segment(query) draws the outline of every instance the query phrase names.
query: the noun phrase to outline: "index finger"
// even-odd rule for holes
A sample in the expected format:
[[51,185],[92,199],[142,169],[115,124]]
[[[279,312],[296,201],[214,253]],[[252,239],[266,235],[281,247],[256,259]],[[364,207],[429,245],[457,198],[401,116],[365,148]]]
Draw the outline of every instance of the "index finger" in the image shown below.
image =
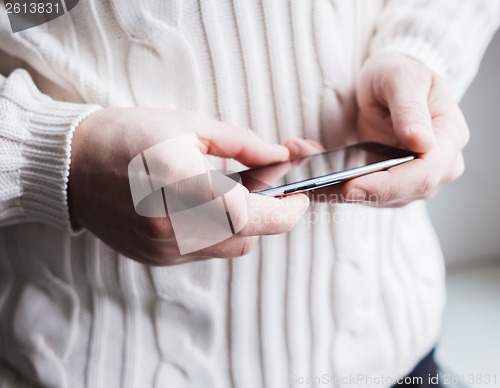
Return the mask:
[[225,158],[233,158],[248,166],[256,166],[289,160],[289,151],[285,146],[278,144],[274,144],[267,142],[250,129],[240,127],[213,119],[200,115],[193,115],[192,120],[196,129],[196,133],[198,137],[204,145],[208,154]]

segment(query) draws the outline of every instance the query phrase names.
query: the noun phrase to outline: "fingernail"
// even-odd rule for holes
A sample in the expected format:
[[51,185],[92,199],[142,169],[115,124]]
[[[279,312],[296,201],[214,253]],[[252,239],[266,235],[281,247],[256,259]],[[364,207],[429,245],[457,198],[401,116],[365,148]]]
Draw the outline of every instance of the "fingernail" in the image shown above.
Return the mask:
[[352,188],[347,194],[345,198],[346,201],[351,202],[355,202],[364,201],[366,197],[366,193],[364,190],[357,188]]
[[419,134],[427,134],[430,132],[429,128],[423,125],[419,124],[414,124],[409,127],[409,131],[410,133]]

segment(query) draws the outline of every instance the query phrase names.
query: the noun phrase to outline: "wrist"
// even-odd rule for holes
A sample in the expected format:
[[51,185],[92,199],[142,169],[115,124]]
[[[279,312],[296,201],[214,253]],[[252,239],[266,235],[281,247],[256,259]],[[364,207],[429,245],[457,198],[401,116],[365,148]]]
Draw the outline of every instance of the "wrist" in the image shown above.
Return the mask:
[[419,37],[402,35],[395,37],[391,40],[380,46],[372,47],[371,56],[379,55],[384,56],[393,53],[412,59],[420,63],[432,72],[447,80],[449,70],[445,59],[440,51],[433,45],[424,39]]
[[84,178],[85,164],[86,142],[85,138],[88,131],[88,126],[96,112],[83,119],[75,129],[71,140],[70,155],[69,172],[67,190],[69,216],[71,227],[74,232],[80,232],[83,228],[83,222],[81,218],[81,198],[84,197],[87,190]]

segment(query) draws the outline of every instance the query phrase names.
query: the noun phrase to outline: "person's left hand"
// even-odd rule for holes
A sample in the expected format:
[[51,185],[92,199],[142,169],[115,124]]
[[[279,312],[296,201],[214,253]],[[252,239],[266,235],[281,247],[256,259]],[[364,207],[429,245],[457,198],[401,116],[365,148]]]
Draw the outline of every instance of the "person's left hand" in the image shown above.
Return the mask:
[[441,185],[457,178],[463,173],[464,167],[462,151],[469,139],[469,131],[461,111],[442,78],[417,61],[399,53],[386,53],[370,57],[363,66],[357,87],[357,99],[359,107],[358,126],[361,141],[375,141],[408,149],[419,154],[417,159],[393,168],[354,179],[346,183],[342,189],[343,196],[349,201],[358,201],[377,206],[401,206],[418,199],[427,199],[433,196]]

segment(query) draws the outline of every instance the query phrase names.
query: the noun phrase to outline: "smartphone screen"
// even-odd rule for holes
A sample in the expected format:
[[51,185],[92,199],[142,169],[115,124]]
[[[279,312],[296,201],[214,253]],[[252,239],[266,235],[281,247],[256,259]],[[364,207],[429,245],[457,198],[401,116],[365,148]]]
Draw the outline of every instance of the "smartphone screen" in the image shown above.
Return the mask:
[[239,177],[243,185],[248,188],[250,192],[255,192],[273,196],[280,196],[331,185],[369,173],[386,169],[391,167],[414,159],[416,155],[409,151],[376,143],[363,143],[327,151],[313,155],[299,158],[284,162],[246,170],[239,173]]

